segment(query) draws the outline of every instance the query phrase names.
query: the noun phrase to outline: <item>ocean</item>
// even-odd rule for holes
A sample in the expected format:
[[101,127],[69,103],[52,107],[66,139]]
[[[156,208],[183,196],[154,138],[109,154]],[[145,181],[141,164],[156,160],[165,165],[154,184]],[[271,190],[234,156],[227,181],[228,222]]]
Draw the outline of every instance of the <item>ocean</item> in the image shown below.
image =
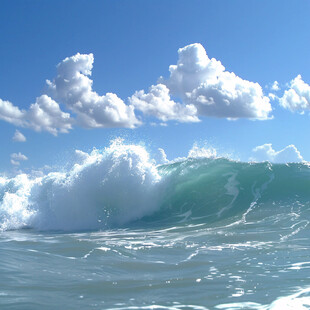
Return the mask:
[[309,243],[310,193],[310,169],[308,163],[272,164],[268,162],[256,163],[235,161],[224,157],[202,156],[182,158],[159,165],[151,159],[145,147],[116,141],[103,150],[95,150],[88,154],[78,151],[75,162],[60,171],[40,175],[22,174],[13,177],[5,176],[0,177],[0,309],[21,310],[52,309],[220,309],[252,309],[263,310],[310,309],[310,247]]

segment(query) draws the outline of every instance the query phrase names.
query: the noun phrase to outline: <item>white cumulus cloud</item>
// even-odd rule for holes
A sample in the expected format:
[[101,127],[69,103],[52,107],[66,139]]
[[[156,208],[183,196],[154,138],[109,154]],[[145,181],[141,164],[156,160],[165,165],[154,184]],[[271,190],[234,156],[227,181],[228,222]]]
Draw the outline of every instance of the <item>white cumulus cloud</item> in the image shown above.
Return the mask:
[[17,166],[20,165],[20,161],[25,161],[29,159],[23,154],[19,152],[20,153],[12,153],[10,157],[11,157],[11,162],[12,164]]
[[24,123],[23,119],[24,117],[24,111],[21,111],[18,107],[14,106],[11,102],[0,99],[0,119],[12,124],[14,124],[16,126],[22,126]]
[[[264,120],[271,118],[270,114],[272,110],[269,97],[264,95],[262,88],[258,83],[254,83],[243,79],[231,72],[226,71],[221,62],[213,58],[209,58],[204,48],[201,44],[196,43],[180,48],[178,51],[179,58],[176,65],[169,66],[170,75],[169,79],[159,78],[159,84],[151,86],[149,92],[139,91],[134,94],[130,99],[131,103],[145,114],[154,116],[162,121],[175,120],[182,122],[195,122],[199,121],[199,116],[206,116],[233,119],[243,118]],[[182,103],[175,102],[171,97],[179,99]]]
[[146,115],[150,115],[155,117],[162,121],[176,120],[182,122],[198,122],[197,111],[196,107],[192,104],[184,105],[171,100],[169,93],[169,89],[165,85],[161,84],[153,85],[149,88],[149,93],[146,93],[142,90],[138,91],[130,98],[130,102],[135,106],[135,108],[141,111]]
[[60,108],[57,102],[56,102],[46,95],[42,95],[36,99],[35,103],[30,105],[29,110],[21,110],[8,101],[4,101],[0,99],[0,119],[4,120],[14,125],[19,127],[30,128],[36,131],[47,131],[55,135],[59,132],[64,133],[71,129],[73,120],[71,119],[70,114],[63,112]]
[[269,161],[275,163],[283,163],[300,162],[304,161],[303,158],[297,148],[293,145],[289,145],[287,146],[283,149],[279,151],[275,151],[273,148],[271,143],[268,143],[263,145],[255,147],[253,150],[254,156],[250,158],[250,160],[258,162],[265,161]]
[[[30,128],[36,131],[46,131],[54,135],[61,133],[66,133],[71,130],[73,124],[88,128],[117,127],[134,128],[141,124],[141,121],[136,118],[133,105],[128,105],[115,94],[111,93],[101,96],[91,89],[93,82],[89,77],[91,74],[94,58],[92,54],[83,55],[79,53],[71,57],[68,57],[57,65],[57,77],[52,81],[47,81],[49,95],[44,94],[37,98],[35,103],[31,104],[29,109],[21,109],[10,102],[0,99],[0,119],[19,127]],[[69,111],[76,115],[76,117],[67,112],[62,111],[59,104],[64,104]]]
[[[231,119],[243,118],[264,120],[270,118],[271,109],[270,98],[264,95],[260,84],[242,79],[232,72],[227,72],[221,62],[213,58],[209,58],[202,44],[195,43],[178,50],[179,57],[176,65],[169,66],[170,77],[166,79],[161,77],[157,85],[152,85],[147,93],[143,90],[137,91],[132,95],[126,103],[114,93],[99,94],[93,90],[93,82],[90,77],[92,73],[94,58],[93,54],[77,54],[66,58],[57,65],[57,76],[51,81],[47,80],[47,93],[39,96],[33,104],[27,109],[21,109],[10,102],[0,99],[0,119],[19,127],[30,128],[36,131],[46,131],[54,135],[68,132],[74,125],[86,128],[109,128],[114,127],[135,128],[143,123],[136,117],[135,109],[141,111],[143,115],[157,118],[163,124],[168,121],[189,122],[198,122],[200,116],[206,116]],[[287,100],[283,98],[283,106]],[[274,88],[278,85],[275,81]]]
[[240,78],[232,72],[225,71],[225,67],[218,60],[209,58],[204,48],[201,44],[196,43],[184,47],[178,50],[179,58],[177,64],[169,66],[170,76],[168,79],[161,78],[160,82],[166,85],[170,91],[171,95],[181,98],[185,104],[193,104],[197,109],[197,115],[236,119],[239,118],[260,119],[262,120],[270,118],[271,108],[269,97],[264,96],[262,88],[258,83],[254,83]]
[[279,100],[280,104],[283,108],[287,109],[293,112],[298,112],[303,113],[308,110],[310,109],[310,85],[304,82],[300,74],[294,79],[290,82],[290,84],[289,89],[285,90],[284,94],[283,95]]
[[19,142],[26,142],[26,137],[18,130],[16,130],[12,139],[14,140],[12,141]]
[[95,92],[92,88],[93,81],[89,77],[92,71],[94,59],[93,54],[78,54],[68,57],[57,65],[57,77],[52,81],[47,81],[50,94],[56,100],[66,105],[66,107],[77,115],[77,119],[78,125],[88,128],[115,127],[119,127],[134,128],[141,124],[135,115],[133,105],[126,105],[116,94],[110,93],[101,96]]
[[275,91],[279,91],[280,89],[279,83],[276,81],[275,80],[271,87],[271,90]]
[[26,114],[26,120],[28,123],[27,127],[29,127],[37,131],[46,131],[54,135],[57,135],[58,131],[62,133],[67,133],[72,127],[73,120],[70,116],[70,114],[62,111],[61,110],[58,103],[45,94],[37,98],[36,103],[32,104]]

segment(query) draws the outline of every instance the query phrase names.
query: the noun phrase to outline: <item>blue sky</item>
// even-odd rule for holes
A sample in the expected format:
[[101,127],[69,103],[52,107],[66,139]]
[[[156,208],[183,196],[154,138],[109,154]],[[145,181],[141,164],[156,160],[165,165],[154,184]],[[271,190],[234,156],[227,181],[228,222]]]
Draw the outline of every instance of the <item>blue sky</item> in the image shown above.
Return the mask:
[[[127,142],[144,143],[151,152],[163,147],[169,159],[180,156],[185,156],[194,143],[212,145],[221,153],[231,153],[234,157],[246,160],[253,156],[253,148],[271,143],[275,153],[293,144],[305,160],[310,160],[309,134],[310,124],[309,116],[310,100],[308,87],[310,83],[310,40],[309,1],[195,1],[144,1],[25,1],[5,0],[1,2],[0,19],[1,38],[0,61],[0,135],[2,143],[0,154],[0,171],[9,172],[15,169],[27,169],[49,165],[62,165],[70,159],[75,149],[86,151],[107,146],[110,140],[119,136],[125,137]],[[101,118],[94,127],[85,111],[90,111],[88,99],[77,109],[70,89],[64,90],[71,95],[71,100],[64,98],[61,81],[65,80],[57,70],[56,66],[77,53],[88,55],[93,54],[94,60],[91,76],[84,75],[93,82],[91,91],[99,96],[109,93],[116,94],[126,107],[133,105],[135,115],[117,122]],[[216,81],[191,75],[189,81],[198,79],[195,88],[190,89],[191,97],[186,97],[185,84],[176,92],[175,80],[170,76],[169,65],[177,65],[180,56],[196,58],[202,47],[210,59],[214,58],[225,67],[225,72],[233,72],[238,78],[234,92],[245,81],[258,83],[263,95],[255,94],[248,101],[242,95],[228,103],[232,108],[228,111],[217,90],[213,104],[201,103],[201,98],[210,99],[210,82],[213,88],[226,83],[224,75]],[[33,114],[24,112],[43,94],[58,105],[61,112],[69,114],[73,121],[67,133],[52,134],[44,128],[37,125],[40,119],[34,119]],[[150,98],[150,86],[164,85],[160,90],[168,92],[175,109],[163,114]],[[19,110],[17,119],[5,119],[8,107],[4,101]],[[261,98],[268,98],[272,111],[265,108],[261,117],[257,116]],[[16,129],[25,136],[26,142],[12,141]],[[135,103],[128,99],[142,89],[147,96],[137,95]],[[276,80],[281,88],[277,93],[270,88]],[[185,50],[178,55],[178,50],[195,43],[201,43]],[[13,153],[25,155],[29,160],[14,158]],[[189,113],[201,122],[187,121]],[[96,108],[92,102],[91,110],[95,109],[95,114],[100,115],[100,107]],[[45,83],[47,79],[56,87],[55,91]],[[237,120],[227,120],[226,116],[238,115]],[[268,93],[274,93],[279,99],[271,100]],[[266,147],[261,150],[270,155],[270,148]],[[83,65],[89,64],[90,58],[85,59]],[[161,98],[160,105],[164,106],[166,102]],[[143,124],[135,124],[134,117]],[[160,76],[164,77],[163,85],[159,80]],[[255,84],[245,84],[251,89]],[[55,85],[57,76],[60,84]],[[249,92],[243,87],[241,92]],[[63,70],[72,70],[68,66]],[[201,80],[204,84],[201,90]],[[123,128],[132,126],[137,128]]]

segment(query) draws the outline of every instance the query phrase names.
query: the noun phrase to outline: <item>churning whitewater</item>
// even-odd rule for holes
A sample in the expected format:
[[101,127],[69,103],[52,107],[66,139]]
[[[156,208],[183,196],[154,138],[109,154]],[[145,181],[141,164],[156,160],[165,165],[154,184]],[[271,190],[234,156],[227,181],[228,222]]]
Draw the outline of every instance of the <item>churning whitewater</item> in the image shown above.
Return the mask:
[[[189,153],[189,157],[157,165],[143,146],[126,144],[118,138],[103,150],[94,150],[89,154],[80,151],[76,152],[77,160],[69,169],[39,177],[23,174],[10,178],[0,177],[0,242],[1,246],[0,267],[0,309],[60,309],[69,304],[68,309],[271,309],[310,309],[309,235],[310,195],[310,167],[305,163],[272,164],[268,162],[258,163],[246,163],[219,157],[212,151],[194,149]],[[56,293],[59,298],[50,300]]]
[[107,148],[102,151],[94,150],[89,154],[77,151],[80,163],[76,163],[70,171],[50,173],[46,176],[33,179],[24,174],[19,175],[12,179],[0,178],[1,216],[0,226],[2,230],[15,229],[26,227],[34,228],[38,230],[62,230],[66,231],[83,230],[95,230],[122,225],[152,213],[161,204],[158,200],[160,188],[159,184],[161,179],[155,163],[151,161],[146,150],[140,146],[123,144],[121,140],[117,139]]
[[144,147],[137,145],[124,144],[121,139],[117,139],[102,151],[95,149],[89,154],[76,150],[78,161],[67,171],[50,173],[42,177],[33,178],[24,173],[12,178],[0,177],[0,227],[2,231],[25,228],[33,228],[37,230],[58,230],[67,231],[96,230],[120,227],[141,219],[153,220],[172,223],[184,217],[189,221],[214,221],[240,214],[256,203],[259,198],[261,202],[272,203],[298,198],[305,201],[309,198],[310,172],[308,165],[302,164],[273,165],[269,163],[245,163],[233,161],[226,158],[217,158],[214,151],[191,150],[188,157],[161,166],[152,160]]

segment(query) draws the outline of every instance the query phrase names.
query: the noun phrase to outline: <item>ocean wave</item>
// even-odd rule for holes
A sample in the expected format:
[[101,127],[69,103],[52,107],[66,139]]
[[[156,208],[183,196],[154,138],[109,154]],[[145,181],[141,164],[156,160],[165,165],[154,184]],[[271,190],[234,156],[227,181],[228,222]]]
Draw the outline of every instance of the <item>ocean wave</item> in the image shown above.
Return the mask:
[[125,144],[121,139],[116,139],[104,150],[94,150],[89,154],[77,151],[78,159],[69,170],[61,172],[52,172],[44,176],[35,178],[23,173],[13,178],[0,177],[0,230],[18,229],[28,227],[38,230],[60,230],[65,231],[106,229],[127,225],[134,222],[146,225],[151,222],[165,224],[187,222],[206,222],[211,223],[240,216],[240,221],[251,208],[258,205],[262,208],[267,205],[276,212],[276,207],[271,206],[298,200],[309,201],[310,167],[303,163],[293,164],[245,163],[215,156],[215,152],[203,152],[196,149],[190,152],[191,156],[158,166],[143,146],[130,144]]

